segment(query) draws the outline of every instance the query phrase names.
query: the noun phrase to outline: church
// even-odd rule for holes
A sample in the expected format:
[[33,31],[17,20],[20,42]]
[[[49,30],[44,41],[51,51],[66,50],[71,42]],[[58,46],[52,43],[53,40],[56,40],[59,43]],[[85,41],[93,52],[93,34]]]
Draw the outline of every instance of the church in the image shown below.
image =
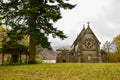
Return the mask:
[[100,42],[90,27],[89,22],[87,23],[87,27],[86,29],[84,25],[83,24],[83,28],[82,30],[75,40],[71,46],[71,49],[69,50],[64,49],[64,50],[57,49],[56,51],[57,53],[57,62],[90,62],[95,63],[100,62],[102,61],[102,57],[104,57],[105,59],[106,55],[103,55],[101,56],[100,50],[101,52],[100,47]]

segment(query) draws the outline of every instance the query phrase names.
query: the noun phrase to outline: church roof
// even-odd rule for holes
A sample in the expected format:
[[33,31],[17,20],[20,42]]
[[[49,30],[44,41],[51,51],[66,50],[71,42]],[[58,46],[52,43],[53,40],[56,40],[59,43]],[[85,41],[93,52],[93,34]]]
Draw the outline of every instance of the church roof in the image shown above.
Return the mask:
[[81,39],[85,31],[86,30],[84,26],[83,27],[83,28],[81,32],[79,34],[76,39],[72,45],[74,44],[78,44],[77,43],[80,39],[80,37]]
[[88,33],[86,34],[92,34],[99,44],[100,42],[90,27],[88,23],[88,26],[84,34]]
[[89,25],[89,21],[88,23],[88,28],[87,26],[86,30],[83,24],[83,29],[82,30],[72,45],[72,46],[78,43],[78,41],[80,41],[82,37],[86,34],[92,34],[99,44],[100,42],[93,32]]

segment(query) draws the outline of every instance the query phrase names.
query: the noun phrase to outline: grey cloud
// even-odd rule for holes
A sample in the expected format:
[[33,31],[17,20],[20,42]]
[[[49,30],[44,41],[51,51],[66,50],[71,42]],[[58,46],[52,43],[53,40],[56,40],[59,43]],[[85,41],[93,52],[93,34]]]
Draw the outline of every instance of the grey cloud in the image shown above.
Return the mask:
[[119,2],[120,4],[120,0],[113,0],[112,4],[110,4],[112,5],[104,9],[103,10],[101,14],[100,14],[95,23],[97,27],[94,28],[97,30],[97,31],[101,39],[102,37],[105,38],[106,40],[111,39],[112,40],[116,35],[120,34],[120,30],[119,32],[120,28],[120,8],[119,10],[120,7]]
[[[82,18],[82,16],[80,15],[81,11],[80,13],[79,11],[80,8],[79,7],[80,3],[77,4],[79,4],[78,7],[73,10],[74,12],[72,12],[70,14],[70,10],[66,15],[63,19],[64,20],[63,23],[65,23],[61,25],[63,26],[62,28],[65,33],[69,36],[68,39],[64,40],[66,41],[57,40],[59,39],[52,41],[52,45],[62,45],[60,46],[65,45],[71,45],[79,33],[82,29],[83,26],[81,25],[86,24],[87,21],[90,21],[91,22],[90,25],[92,29],[96,35],[99,40],[100,40],[102,44],[106,41],[109,40],[107,41],[112,41],[113,38],[119,34],[120,34],[120,8],[119,10],[120,6],[120,0],[110,0],[112,1],[109,6],[103,6],[102,9],[96,17],[95,15],[95,18],[88,17],[86,18]],[[73,13],[75,12],[76,13],[76,15]],[[64,19],[67,18],[67,21]],[[79,8],[78,10],[77,8],[78,8]],[[88,14],[89,16],[89,13]],[[67,15],[68,14],[70,15]]]

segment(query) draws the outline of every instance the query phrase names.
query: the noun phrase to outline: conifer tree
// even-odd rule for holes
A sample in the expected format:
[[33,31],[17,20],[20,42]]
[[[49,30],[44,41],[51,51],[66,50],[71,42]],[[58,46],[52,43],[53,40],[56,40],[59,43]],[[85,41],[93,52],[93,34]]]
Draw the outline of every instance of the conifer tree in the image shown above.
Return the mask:
[[48,36],[51,34],[54,38],[56,37],[60,37],[61,39],[65,39],[66,37],[66,36],[63,32],[63,31],[56,29],[58,28],[53,27],[53,23],[54,23],[60,19],[61,18],[62,18],[60,10],[62,9],[60,8],[66,9],[70,9],[74,8],[75,5],[69,4],[68,1],[70,0],[7,0],[6,2],[4,1],[0,1],[0,6],[1,4],[2,10],[0,12],[3,16],[3,20],[5,21],[5,24],[11,27],[11,31],[9,31],[8,36],[9,38],[10,36],[10,40],[15,42],[16,41],[21,40],[23,37],[23,35],[27,35],[30,36],[29,45],[29,52],[30,58],[29,63],[36,63],[35,55],[36,45],[40,45],[44,48],[51,48],[50,46],[50,42],[48,42]]

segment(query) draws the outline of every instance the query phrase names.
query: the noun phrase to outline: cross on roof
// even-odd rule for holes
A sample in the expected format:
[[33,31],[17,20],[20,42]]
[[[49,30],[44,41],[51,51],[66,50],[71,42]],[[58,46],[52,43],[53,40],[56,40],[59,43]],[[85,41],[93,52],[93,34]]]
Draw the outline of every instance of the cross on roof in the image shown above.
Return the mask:
[[88,26],[90,23],[91,22],[87,22]]

